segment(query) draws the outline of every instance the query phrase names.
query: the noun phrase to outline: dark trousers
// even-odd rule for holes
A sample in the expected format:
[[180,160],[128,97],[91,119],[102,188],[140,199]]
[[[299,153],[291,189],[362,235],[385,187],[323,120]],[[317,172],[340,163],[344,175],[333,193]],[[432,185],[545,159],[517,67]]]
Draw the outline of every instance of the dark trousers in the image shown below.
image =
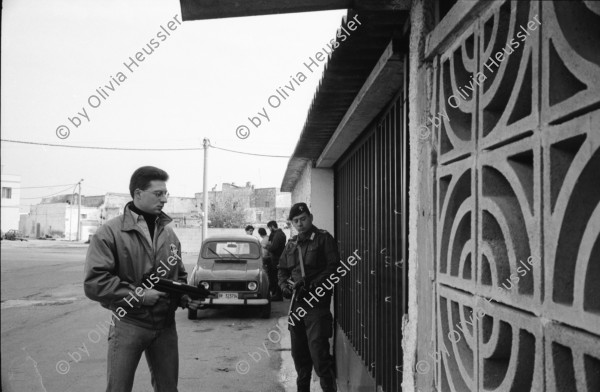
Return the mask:
[[335,367],[334,360],[329,351],[330,350],[329,339],[332,335],[332,325],[333,319],[331,313],[328,308],[311,308],[308,306],[309,309],[303,308],[308,312],[305,316],[299,320],[295,320],[295,326],[289,326],[291,341],[291,351],[297,374],[297,387],[298,392],[310,392],[310,387],[311,375],[313,366],[320,379],[320,384],[323,392],[333,392],[337,391],[337,387],[335,379]]
[[128,392],[132,391],[135,373],[142,354],[145,353],[151,375],[151,384],[155,392],[177,392],[178,374],[179,367],[178,362],[178,339],[175,324],[160,330],[152,330],[136,326],[113,318],[115,325],[110,327],[108,339],[108,379],[107,392]]
[[263,265],[268,275],[269,281],[269,289],[270,293],[274,296],[281,296],[281,290],[278,284],[278,260],[276,261],[271,258],[263,259]]

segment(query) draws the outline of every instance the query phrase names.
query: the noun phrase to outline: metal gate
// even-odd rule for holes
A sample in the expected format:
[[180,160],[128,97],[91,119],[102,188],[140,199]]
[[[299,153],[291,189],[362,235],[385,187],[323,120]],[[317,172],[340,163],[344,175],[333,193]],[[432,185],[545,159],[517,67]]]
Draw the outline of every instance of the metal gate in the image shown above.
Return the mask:
[[403,91],[336,165],[335,181],[336,219],[336,237],[339,241],[340,255],[344,261],[356,251],[361,258],[337,287],[336,308],[337,322],[370,373],[384,392],[400,391],[402,376],[401,328],[403,315],[407,313],[407,215],[408,156],[406,126],[406,95]]

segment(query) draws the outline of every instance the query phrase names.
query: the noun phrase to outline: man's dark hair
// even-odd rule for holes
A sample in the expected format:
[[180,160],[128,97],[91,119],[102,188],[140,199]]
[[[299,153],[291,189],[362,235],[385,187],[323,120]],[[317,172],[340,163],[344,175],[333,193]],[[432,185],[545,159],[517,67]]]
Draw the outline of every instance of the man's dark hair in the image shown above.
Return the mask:
[[267,223],[267,227],[274,227],[276,230],[278,227],[277,222],[275,221],[270,221]]
[[151,166],[144,166],[137,169],[131,176],[129,188],[131,197],[134,198],[134,193],[136,189],[145,190],[150,186],[150,182],[154,180],[168,181],[169,176],[164,170]]
[[258,232],[260,236],[266,236],[267,234],[266,230],[264,229],[266,228],[262,228],[262,227],[258,229]]
[[247,227],[246,225],[245,231],[252,230],[254,230],[254,227],[252,225],[248,225]]

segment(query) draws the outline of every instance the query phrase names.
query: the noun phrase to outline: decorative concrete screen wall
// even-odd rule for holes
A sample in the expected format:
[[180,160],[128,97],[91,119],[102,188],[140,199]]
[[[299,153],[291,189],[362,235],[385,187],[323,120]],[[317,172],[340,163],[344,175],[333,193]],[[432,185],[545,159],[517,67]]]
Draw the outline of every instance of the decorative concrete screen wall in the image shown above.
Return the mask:
[[454,34],[454,38],[427,54],[434,64],[434,93],[431,111],[437,154],[436,281],[436,345],[440,360],[435,368],[438,391],[600,391],[600,3],[589,1],[496,1],[473,7],[465,17],[438,25]]

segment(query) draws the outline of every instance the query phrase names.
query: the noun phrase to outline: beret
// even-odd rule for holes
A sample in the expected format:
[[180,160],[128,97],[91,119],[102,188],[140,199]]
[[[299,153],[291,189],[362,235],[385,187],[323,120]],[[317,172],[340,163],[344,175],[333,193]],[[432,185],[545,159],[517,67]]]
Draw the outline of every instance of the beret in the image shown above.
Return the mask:
[[305,212],[309,215],[310,215],[310,211],[306,203],[302,202],[301,203],[297,203],[292,206],[289,213],[288,220],[291,220],[296,216],[300,215]]

